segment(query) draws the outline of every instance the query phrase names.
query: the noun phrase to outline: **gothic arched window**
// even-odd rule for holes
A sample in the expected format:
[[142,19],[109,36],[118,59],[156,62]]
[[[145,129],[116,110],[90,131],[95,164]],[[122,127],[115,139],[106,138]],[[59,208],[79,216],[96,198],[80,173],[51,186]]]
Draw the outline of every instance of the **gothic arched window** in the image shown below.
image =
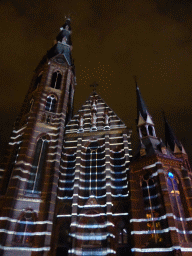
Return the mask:
[[48,142],[46,136],[42,136],[37,142],[34,158],[31,170],[29,179],[27,185],[27,191],[29,191],[31,193],[36,193],[40,191],[41,189],[43,173],[44,166],[45,164],[46,154],[48,146]]
[[127,231],[124,227],[123,229],[119,229],[118,232],[118,243],[121,244],[127,244]]
[[22,215],[16,225],[16,229],[15,234],[13,240],[14,243],[26,245],[31,245],[33,238],[32,234],[35,230],[35,223],[36,217],[35,213],[31,210],[26,210]]
[[150,124],[148,127],[149,135],[154,136],[153,132],[153,128]]
[[45,105],[45,110],[51,112],[55,112],[56,103],[57,101],[54,95],[49,95],[47,98],[46,107]]
[[56,89],[60,89],[62,76],[60,72],[58,71],[56,72],[54,72],[52,76],[51,85],[51,87]]
[[85,196],[89,196],[92,194],[99,196],[105,194],[105,171],[104,173],[105,167],[104,165],[105,161],[105,155],[104,148],[100,147],[97,142],[92,142],[88,148],[86,152],[85,166],[84,181],[84,186]]
[[180,230],[179,234],[182,241],[184,242],[188,239],[186,229],[187,231],[187,225],[184,221],[185,215],[183,204],[181,198],[179,187],[179,182],[175,175],[171,172],[169,172],[168,175],[167,181],[169,194],[170,196],[171,204],[175,217],[181,221],[178,221],[177,223],[179,231]]
[[147,131],[145,126],[141,126],[140,129],[142,136],[143,137],[147,136]]
[[161,225],[159,220],[158,219],[158,218],[160,215],[161,204],[160,203],[159,195],[157,192],[156,183],[153,178],[149,178],[145,179],[143,178],[141,185],[142,185],[143,196],[145,209],[147,219],[149,220],[147,224],[147,226],[151,235],[151,236],[150,240],[155,243],[162,242],[162,238],[158,231],[159,230],[161,230]]

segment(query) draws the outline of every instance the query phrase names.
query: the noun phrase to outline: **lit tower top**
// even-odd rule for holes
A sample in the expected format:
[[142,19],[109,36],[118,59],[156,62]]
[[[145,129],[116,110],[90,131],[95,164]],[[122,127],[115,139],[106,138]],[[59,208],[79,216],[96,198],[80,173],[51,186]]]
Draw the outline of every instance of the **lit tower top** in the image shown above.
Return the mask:
[[138,158],[136,157],[150,156],[158,154],[164,154],[172,156],[171,152],[167,151],[166,147],[161,139],[157,138],[155,130],[155,127],[152,118],[142,97],[139,89],[136,83],[137,104],[137,125],[140,141],[140,145],[138,150],[135,155],[134,159]]
[[[72,46],[71,35],[72,31],[71,30],[71,23],[70,18],[66,18],[66,20],[64,24],[60,29],[60,31],[56,38],[56,43],[48,52],[48,58],[51,58],[59,54],[63,55],[69,65],[73,65],[73,61],[71,55]],[[62,57],[60,60],[62,64]]]
[[151,136],[156,137],[156,135],[153,120],[152,122],[152,118],[148,111],[147,107],[141,95],[139,88],[136,83],[137,102],[137,127],[138,125],[140,139],[146,136]]

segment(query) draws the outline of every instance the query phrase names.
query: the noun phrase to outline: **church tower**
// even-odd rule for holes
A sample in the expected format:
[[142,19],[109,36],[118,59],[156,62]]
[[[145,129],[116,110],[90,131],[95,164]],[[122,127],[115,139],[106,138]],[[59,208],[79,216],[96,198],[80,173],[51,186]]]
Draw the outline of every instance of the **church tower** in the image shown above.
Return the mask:
[[156,135],[154,123],[150,114],[141,95],[139,88],[137,86],[137,126],[140,142],[140,146],[134,157],[130,165],[130,197],[131,201],[130,208],[130,217],[132,241],[132,255],[191,255],[192,249],[191,235],[192,231],[192,225],[191,174],[188,159],[183,147],[177,139],[167,121],[165,120],[166,145]]
[[16,121],[10,140],[8,152],[1,171],[0,224],[0,255],[47,255],[50,250],[51,238],[52,234],[59,178],[60,160],[62,149],[64,130],[66,124],[72,116],[73,108],[73,101],[75,86],[75,72],[73,62],[71,55],[72,46],[71,39],[71,24],[68,18],[65,23],[61,28],[54,45],[43,58],[37,67],[26,97],[20,114]]
[[54,45],[43,58],[36,70],[20,114],[16,121],[10,140],[8,152],[1,171],[0,224],[0,255],[7,256],[34,256],[39,255],[43,256],[88,255],[127,255],[131,248],[130,240],[129,209],[129,190],[128,186],[129,166],[131,155],[130,139],[131,131],[114,112],[94,90],[77,114],[73,116],[73,102],[75,86],[75,71],[71,54],[72,47],[71,38],[71,24],[68,18],[61,28]]

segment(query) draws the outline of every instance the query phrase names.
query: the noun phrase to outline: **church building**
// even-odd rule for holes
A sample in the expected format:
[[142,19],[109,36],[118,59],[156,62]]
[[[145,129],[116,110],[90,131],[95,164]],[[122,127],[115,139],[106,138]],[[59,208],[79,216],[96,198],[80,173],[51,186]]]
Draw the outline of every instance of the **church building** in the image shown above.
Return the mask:
[[66,19],[65,23],[61,28],[54,45],[43,58],[36,69],[20,113],[14,125],[7,152],[0,170],[0,255],[5,256],[82,256],[114,255],[121,256],[146,256],[157,255],[162,256],[177,255],[190,256],[192,252],[192,195],[191,180],[192,176],[187,154],[182,144],[176,137],[165,117],[165,143],[156,136],[155,125],[137,86],[137,127],[140,146],[137,152],[132,157],[131,140],[131,131],[96,91],[96,83],[90,96],[74,116],[73,114],[74,94],[76,85],[75,68],[72,57],[71,24],[70,19]]

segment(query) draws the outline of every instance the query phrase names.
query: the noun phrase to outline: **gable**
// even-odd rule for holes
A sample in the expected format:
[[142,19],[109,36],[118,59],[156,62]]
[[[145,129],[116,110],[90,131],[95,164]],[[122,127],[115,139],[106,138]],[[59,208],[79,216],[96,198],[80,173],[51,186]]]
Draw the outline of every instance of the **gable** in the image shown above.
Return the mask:
[[[66,126],[66,133],[77,133],[93,131],[109,130],[122,128],[126,128],[125,124],[122,121],[115,113],[105,102],[97,93],[93,92],[82,106],[78,111]],[[93,127],[93,114],[95,119],[94,121],[95,123],[95,127]],[[82,118],[81,120],[80,122],[80,118]]]

